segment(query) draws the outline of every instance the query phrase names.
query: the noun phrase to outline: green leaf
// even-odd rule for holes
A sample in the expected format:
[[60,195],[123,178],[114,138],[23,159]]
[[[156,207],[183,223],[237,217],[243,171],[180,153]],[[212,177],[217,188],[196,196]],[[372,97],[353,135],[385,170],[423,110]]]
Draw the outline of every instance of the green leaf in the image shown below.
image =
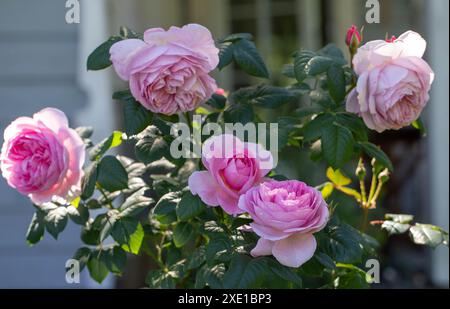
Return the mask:
[[376,159],[378,163],[382,164],[383,166],[387,168],[392,172],[393,170],[393,166],[389,158],[380,148],[373,144],[368,142],[361,142],[357,144],[362,148],[362,149],[365,153],[371,157]]
[[292,64],[287,64],[283,66],[281,73],[284,77],[285,76],[289,78],[295,79],[294,65]]
[[369,286],[366,279],[366,273],[362,270],[355,266],[349,264],[349,268],[351,265],[351,269],[347,270],[343,273],[339,275],[336,279],[334,283],[334,287],[338,289],[355,289],[368,288]]
[[93,195],[98,176],[98,162],[92,162],[87,169],[83,178],[81,186],[82,190],[81,199],[85,200],[89,198]]
[[[277,119],[278,127],[278,145],[279,149],[282,149],[288,144],[290,136],[294,133],[298,126],[299,121],[297,118],[291,117],[280,117]],[[274,132],[268,132],[270,133],[268,134],[272,133]]]
[[227,108],[224,113],[224,119],[226,123],[240,123],[244,125],[248,123],[253,121],[254,115],[254,113],[252,107],[248,104],[230,104]]
[[43,237],[45,230],[44,214],[40,211],[38,209],[33,216],[27,232],[26,237],[27,243],[31,246],[39,242]]
[[367,128],[361,118],[354,114],[348,113],[338,113],[336,116],[336,123],[337,123],[349,129],[353,134],[356,140],[359,141],[365,142],[368,138],[367,133]]
[[89,260],[87,264],[90,275],[94,280],[100,284],[102,283],[109,273],[108,267],[107,266],[103,258],[102,259],[102,254],[105,254],[100,250],[96,250],[91,253]]
[[101,142],[92,148],[89,154],[92,161],[100,159],[108,150],[117,147],[121,145],[122,141],[122,132],[116,131],[114,131],[112,135]]
[[319,105],[320,106],[325,110],[332,110],[336,109],[336,104],[328,93],[328,92],[323,91],[319,90],[315,89],[317,90],[312,90],[309,95],[310,99],[315,105]]
[[213,289],[223,289],[222,281],[224,277],[226,268],[224,264],[219,264],[212,266],[206,264],[197,272],[195,288],[202,288],[206,285]]
[[327,71],[327,82],[328,88],[330,95],[337,104],[339,104],[345,99],[346,93],[346,89],[344,71],[341,66],[337,65],[331,65]]
[[398,223],[407,224],[411,223],[414,219],[414,217],[413,215],[401,214],[385,214],[385,218],[386,220],[390,220]]
[[307,77],[308,75],[306,71],[306,68],[309,61],[316,55],[314,52],[308,51],[302,51],[298,53],[296,53],[294,60],[294,71],[295,77],[299,83],[303,82]]
[[320,238],[320,246],[324,248],[326,254],[331,257],[335,261],[341,263],[356,263],[361,260],[363,251],[360,244],[362,240],[359,232],[347,224],[343,223],[339,225],[328,226],[325,230],[325,237]]
[[153,214],[157,220],[163,224],[169,224],[177,220],[176,211],[176,207],[180,200],[180,192],[169,192],[160,198],[156,205],[153,209]]
[[322,135],[322,128],[328,125],[333,122],[334,118],[332,115],[328,114],[320,114],[312,120],[305,125],[302,130],[303,132],[304,141],[307,142],[313,142],[319,139]]
[[341,65],[345,65],[347,64],[347,60],[345,58],[344,54],[334,43],[330,43],[324,47],[320,50],[318,52],[319,55],[326,56],[332,59],[336,63]]
[[83,139],[88,139],[92,136],[93,132],[93,127],[79,127],[75,129],[75,130],[79,136]]
[[255,106],[264,108],[275,109],[280,107],[285,104],[295,102],[297,99],[295,95],[285,88],[265,85],[261,85],[256,87],[253,93],[250,94],[250,103],[254,104]]
[[187,262],[185,266],[185,270],[190,270],[195,269],[201,266],[206,260],[205,252],[206,250],[204,246],[200,246],[194,250],[192,254],[190,254],[187,258]]
[[302,285],[302,280],[298,274],[291,268],[282,265],[278,262],[274,260],[270,260],[269,263],[269,267],[272,272],[276,275],[282,279],[292,283],[296,285],[296,287],[301,287]]
[[91,254],[91,250],[90,249],[86,247],[82,247],[77,250],[73,256],[72,259],[77,260],[79,263],[80,271],[82,271],[87,264],[89,260]]
[[245,217],[237,217],[232,220],[232,224],[231,229],[233,230],[245,225],[249,225],[252,221],[253,223],[253,219]]
[[141,176],[147,171],[147,167],[145,164],[138,162],[134,161],[134,160],[124,156],[117,156],[117,158],[121,163],[126,170],[130,178],[140,177]]
[[244,289],[252,287],[256,282],[264,276],[267,269],[267,258],[256,258],[252,259],[249,255],[238,254],[231,261],[230,265],[223,279],[223,287],[226,289]]
[[422,119],[418,118],[420,119],[418,119],[412,123],[412,125],[415,129],[419,130],[422,136],[425,137],[427,134],[427,130],[422,120]]
[[125,102],[124,103],[123,108],[124,121],[124,125],[125,131],[128,136],[132,136],[140,133],[141,132],[152,123],[153,115],[150,111],[146,109],[143,105],[137,102],[129,90],[125,90],[123,91],[115,92],[113,95],[113,99]]
[[229,35],[220,41],[225,42],[235,42],[241,40],[252,40],[253,38],[253,36],[249,33],[237,33]]
[[402,234],[408,231],[411,225],[398,222],[386,220],[387,221],[384,221],[381,227],[388,232],[389,235],[400,234]]
[[47,213],[44,218],[46,228],[49,233],[56,239],[57,239],[59,234],[64,230],[67,224],[68,218],[67,214],[67,210],[66,208],[61,206],[62,207],[57,207],[47,212]]
[[97,181],[100,186],[110,192],[119,191],[128,188],[128,175],[125,169],[122,165],[119,160],[112,156],[106,156],[100,161],[98,169],[98,177]]
[[104,222],[106,215],[100,215],[96,217],[96,219],[92,222],[88,221],[88,223],[82,228],[80,237],[83,242],[88,245],[97,246],[100,242],[100,232],[104,225]]
[[334,123],[332,123],[322,128],[322,151],[325,159],[328,164],[334,168],[341,168],[351,157],[353,150],[354,141],[350,130]]
[[224,230],[221,226],[219,226],[217,222],[213,221],[208,221],[204,223],[204,227],[203,228],[206,234],[211,237],[217,237],[215,236],[221,237],[223,236]]
[[253,76],[264,78],[269,78],[269,73],[265,64],[263,60],[259,54],[254,43],[251,41],[244,39],[242,39],[233,44],[233,57],[238,66],[247,73]]
[[119,218],[119,213],[115,208],[114,210],[110,210],[102,221],[103,222],[103,226],[100,232],[100,242],[103,242],[110,234],[115,224]]
[[207,261],[212,261],[216,260],[222,262],[228,261],[231,257],[230,253],[232,246],[232,244],[228,238],[222,235],[218,237],[212,237],[206,247],[205,257]]
[[108,249],[103,252],[105,252],[102,256],[107,267],[109,271],[113,273],[114,274],[118,275],[122,274],[123,271],[126,265],[127,259],[126,253],[122,248],[118,246],[114,246],[114,247]]
[[304,107],[296,110],[295,112],[295,116],[302,118],[318,114],[324,111],[323,107],[319,106],[307,106],[309,107]]
[[333,60],[328,57],[320,56],[316,56],[312,58],[311,58],[306,65],[305,69],[305,73],[308,75],[313,76],[326,72],[332,64]]
[[89,218],[89,210],[85,207],[83,203],[79,203],[77,208],[76,206],[71,205],[67,207],[67,211],[70,219],[75,223],[79,225],[83,225],[83,227]]
[[120,32],[120,36],[124,38],[134,39],[138,38],[142,39],[142,35],[141,35],[134,31],[126,27],[122,26],[121,25],[119,32]]
[[174,243],[177,248],[180,248],[187,244],[190,240],[192,240],[195,235],[195,231],[193,226],[190,223],[182,222],[176,225],[173,231],[173,239]]
[[141,224],[137,219],[129,217],[125,217],[116,221],[113,226],[111,232],[113,239],[121,245],[122,249],[135,255],[139,254],[140,249],[144,238],[144,232],[143,228]]
[[233,51],[234,47],[232,43],[230,42],[226,42],[218,44],[219,54],[219,62],[218,66],[219,70],[221,70],[231,63],[233,59]]
[[206,102],[206,104],[214,108],[219,110],[223,110],[225,107],[226,101],[227,101],[226,97],[221,95],[215,94],[213,94],[211,98]]
[[318,260],[320,264],[329,269],[335,269],[336,267],[336,266],[332,258],[326,254],[322,252],[317,252],[314,257]]
[[87,63],[87,70],[101,70],[108,67],[113,64],[110,60],[110,49],[112,45],[122,40],[122,38],[118,36],[111,36],[107,41],[103,43],[99,46],[88,56]]
[[176,205],[176,212],[177,216],[180,221],[187,221],[194,218],[200,214],[205,208],[205,207],[198,195],[194,196],[190,192],[186,192],[182,197],[180,202]]
[[418,224],[418,223],[410,228],[410,235],[414,243],[421,245],[427,245],[435,248],[442,244],[449,246],[448,245],[448,233],[440,228],[439,227],[427,224]]
[[155,202],[152,198],[144,196],[144,195],[148,188],[142,188],[127,198],[123,204],[119,208],[121,218],[122,217],[130,217],[135,216],[142,212],[146,208],[151,206]]
[[325,184],[321,190],[321,192],[323,199],[327,199],[333,192],[334,190],[334,186],[333,184],[328,182],[328,183]]
[[338,186],[345,186],[351,184],[351,179],[347,177],[339,170],[333,170],[333,168],[329,167],[327,170],[326,174],[328,179]]
[[160,270],[151,270],[147,275],[145,283],[151,288],[170,289],[175,289],[176,285],[175,279],[174,272],[167,272],[167,273]]
[[156,161],[167,155],[169,150],[169,146],[162,136],[160,136],[160,132],[155,126],[151,126],[138,135],[138,141],[135,147],[135,153],[138,160],[146,164]]

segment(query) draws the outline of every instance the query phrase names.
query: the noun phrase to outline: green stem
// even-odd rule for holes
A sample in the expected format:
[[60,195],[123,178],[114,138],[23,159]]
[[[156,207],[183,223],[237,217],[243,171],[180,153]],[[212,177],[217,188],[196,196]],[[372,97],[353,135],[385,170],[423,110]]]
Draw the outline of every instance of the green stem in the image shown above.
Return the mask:
[[368,199],[367,200],[367,201],[371,201],[375,193],[375,190],[377,186],[377,178],[374,172],[373,173],[371,183],[371,185]]
[[373,195],[372,199],[368,201],[368,206],[371,207],[375,205],[381,192],[383,186],[383,182],[379,181],[381,182],[379,182],[374,194]]
[[367,229],[368,225],[368,221],[369,209],[368,207],[364,207],[363,210],[363,220],[361,228],[361,232],[365,233]]
[[114,208],[111,201],[108,197],[106,193],[101,187],[97,186],[97,188],[102,195],[105,199],[105,200],[107,203],[107,208],[111,209],[115,209]]
[[364,180],[360,180],[360,185],[362,204],[365,204],[367,200],[366,191]]
[[190,130],[190,133],[193,134],[193,129],[192,118],[189,112],[185,112],[184,115],[185,118],[188,126]]

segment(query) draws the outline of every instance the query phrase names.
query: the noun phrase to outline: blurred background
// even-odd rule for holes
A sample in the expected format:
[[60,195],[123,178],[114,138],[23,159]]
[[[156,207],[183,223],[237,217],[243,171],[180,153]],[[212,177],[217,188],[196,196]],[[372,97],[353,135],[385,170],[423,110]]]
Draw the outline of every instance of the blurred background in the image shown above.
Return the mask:
[[[371,136],[375,143],[380,144],[393,160],[396,170],[383,197],[382,208],[373,214],[371,219],[382,218],[384,212],[414,213],[417,221],[439,225],[448,231],[449,207],[449,0],[379,0],[381,24],[366,24],[365,17],[367,10],[365,0],[91,0],[80,0],[81,20],[80,24],[66,24],[66,0],[0,0],[0,133],[15,118],[24,115],[29,116],[47,106],[59,107],[69,115],[72,126],[95,125],[94,141],[99,141],[121,125],[120,107],[111,98],[112,90],[122,90],[125,86],[110,69],[99,72],[86,72],[85,65],[87,55],[108,37],[118,32],[119,26],[123,25],[140,32],[151,27],[166,27],[194,22],[207,26],[217,38],[236,32],[249,32],[253,34],[259,49],[271,70],[271,82],[280,85],[287,84],[280,72],[283,64],[290,62],[292,53],[301,48],[314,50],[331,41],[345,50],[344,39],[347,28],[352,24],[364,27],[364,40],[383,39],[387,35],[399,35],[410,28],[420,33],[429,41],[425,57],[437,74],[430,101],[423,115],[428,131],[427,138],[421,138],[417,130],[408,129]],[[65,263],[81,245],[78,228],[71,223],[56,243],[47,233],[44,240],[33,248],[29,248],[25,241],[25,234],[34,211],[27,198],[19,195],[0,179],[0,288],[82,288],[99,287],[83,272],[80,284],[70,285],[65,282]],[[382,283],[379,288],[428,288],[449,286],[449,253],[446,247],[434,250],[413,245],[405,235],[388,239],[375,229],[372,231],[382,243]],[[309,158],[297,149],[287,149],[280,155],[285,164],[278,167],[280,173],[307,181],[314,186],[324,181],[325,167],[318,169],[310,163]],[[129,258],[127,273],[120,279],[108,278],[101,287],[112,288],[141,287],[149,266],[144,257]],[[231,90],[261,81],[246,76],[232,66],[214,74],[221,88]],[[361,214],[356,205],[337,195],[332,198],[341,201],[341,214],[357,224]],[[350,165],[347,174],[352,175],[354,165]]]

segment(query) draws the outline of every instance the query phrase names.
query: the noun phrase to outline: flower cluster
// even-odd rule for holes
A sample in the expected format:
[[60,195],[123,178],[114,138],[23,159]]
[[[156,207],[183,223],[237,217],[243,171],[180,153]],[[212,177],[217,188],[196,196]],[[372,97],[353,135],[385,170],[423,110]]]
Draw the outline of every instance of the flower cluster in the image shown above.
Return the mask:
[[277,181],[265,178],[272,166],[272,155],[261,146],[253,143],[244,143],[236,137],[231,135],[221,135],[208,139],[203,147],[202,160],[203,164],[207,170],[193,173],[189,179],[189,188],[193,194],[198,194],[204,203],[210,206],[221,206],[226,213],[233,215],[247,213],[255,221],[249,226],[260,238],[257,245],[251,252],[254,257],[268,255],[273,255],[281,264],[292,267],[298,267],[310,259],[314,254],[316,247],[315,239],[312,234],[324,228],[328,220],[328,208],[320,192],[299,181]]

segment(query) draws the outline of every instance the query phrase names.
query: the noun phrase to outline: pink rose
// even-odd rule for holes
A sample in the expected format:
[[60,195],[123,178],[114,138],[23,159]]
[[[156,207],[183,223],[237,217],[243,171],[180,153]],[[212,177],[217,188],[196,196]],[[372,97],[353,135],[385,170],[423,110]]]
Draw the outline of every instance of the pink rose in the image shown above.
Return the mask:
[[239,208],[248,213],[254,221],[250,225],[253,231],[261,237],[256,246],[251,252],[253,257],[272,255],[282,264],[289,267],[298,267],[307,261],[313,256],[316,249],[316,241],[313,233],[318,232],[326,226],[329,214],[328,208],[320,192],[299,181],[277,181],[269,180],[250,190],[240,197]]
[[18,118],[7,127],[4,133],[4,142],[0,156],[0,164],[3,177],[7,180],[8,184],[22,194],[27,195],[31,198],[32,202],[39,205],[51,201],[55,197],[67,199],[80,192],[80,182],[83,175],[82,167],[85,159],[84,145],[82,140],[75,131],[69,128],[67,119],[64,113],[57,109],[47,108],[35,114],[33,118],[25,117]]
[[426,48],[426,42],[420,35],[409,30],[391,43],[383,40],[372,41],[359,48],[354,58],[353,63],[356,74],[359,75],[357,86],[349,95],[346,106],[347,111],[360,115],[368,127],[379,132],[389,129],[399,129],[408,125],[417,120],[429,99],[429,93],[434,77],[434,72],[422,58]]
[[200,104],[208,100],[217,88],[215,80],[207,74],[215,69],[219,61],[218,55],[219,51],[215,46],[210,31],[204,27],[196,24],[190,24],[181,28],[172,27],[167,31],[160,28],[154,28],[147,30],[144,34],[144,40],[136,39],[128,39],[116,43],[110,48],[111,60],[118,75],[124,80],[129,82],[131,91],[136,100],[152,112],[170,115],[180,112],[192,111]]
[[194,195],[198,194],[204,203],[210,206],[221,206],[225,212],[231,215],[239,214],[243,212],[238,206],[239,197],[251,188],[262,181],[263,177],[273,168],[273,159],[271,153],[258,144],[250,143],[245,143],[232,135],[226,134],[208,139],[205,143],[202,150],[202,161],[207,171],[194,172],[189,178],[188,183],[190,190]]

